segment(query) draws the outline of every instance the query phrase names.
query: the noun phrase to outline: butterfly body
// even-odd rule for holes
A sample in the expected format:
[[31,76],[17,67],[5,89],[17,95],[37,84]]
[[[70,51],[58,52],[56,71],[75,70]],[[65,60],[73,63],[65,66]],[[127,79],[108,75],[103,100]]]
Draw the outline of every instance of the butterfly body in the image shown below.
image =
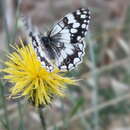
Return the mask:
[[[80,63],[81,63],[84,52],[85,45],[84,40],[88,30],[88,26],[90,18],[90,11],[87,9],[82,8],[66,15],[60,20],[56,23],[48,33],[47,36],[45,36],[38,31],[33,31],[32,29],[28,29],[32,42],[32,44],[37,54],[39,60],[41,61],[42,65],[51,71],[53,70],[53,65],[52,60],[53,60],[55,65],[60,69],[65,70],[70,70],[72,69]],[[31,28],[27,23],[26,21],[26,26],[28,25],[28,28]]]
[[45,52],[48,56],[50,60],[56,59],[55,58],[55,53],[53,47],[52,49],[52,44],[50,43],[52,43],[50,39],[47,37],[43,36],[42,38],[41,36],[42,47],[44,47],[45,51]]

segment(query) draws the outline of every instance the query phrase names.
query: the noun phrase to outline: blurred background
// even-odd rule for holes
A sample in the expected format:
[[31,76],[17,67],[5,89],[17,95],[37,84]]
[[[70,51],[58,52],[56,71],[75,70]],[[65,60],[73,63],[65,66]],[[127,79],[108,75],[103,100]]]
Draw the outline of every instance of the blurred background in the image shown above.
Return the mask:
[[18,22],[20,14],[23,14],[31,17],[34,25],[38,26],[41,32],[45,32],[58,20],[66,14],[75,10],[80,7],[89,7],[91,14],[91,19],[88,34],[86,38],[86,53],[84,57],[83,63],[78,66],[75,70],[67,73],[67,75],[76,79],[80,79],[77,86],[69,86],[66,92],[66,97],[62,99],[60,98],[55,99],[53,103],[50,107],[43,110],[44,119],[40,118],[36,108],[25,102],[21,101],[11,101],[6,98],[9,85],[4,82],[0,82],[0,130],[46,130],[41,124],[46,124],[46,129],[49,130],[130,130],[130,0],[0,0],[0,61],[9,49],[9,44],[13,44],[18,41],[19,36],[24,38],[24,32],[22,27]]

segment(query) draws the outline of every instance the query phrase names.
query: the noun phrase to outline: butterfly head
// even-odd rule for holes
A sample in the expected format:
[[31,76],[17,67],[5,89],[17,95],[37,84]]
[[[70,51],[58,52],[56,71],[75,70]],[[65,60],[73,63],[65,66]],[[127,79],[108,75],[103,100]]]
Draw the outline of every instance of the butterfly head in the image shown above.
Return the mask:
[[49,45],[50,41],[48,37],[44,36],[41,38],[41,39],[44,45],[47,46]]

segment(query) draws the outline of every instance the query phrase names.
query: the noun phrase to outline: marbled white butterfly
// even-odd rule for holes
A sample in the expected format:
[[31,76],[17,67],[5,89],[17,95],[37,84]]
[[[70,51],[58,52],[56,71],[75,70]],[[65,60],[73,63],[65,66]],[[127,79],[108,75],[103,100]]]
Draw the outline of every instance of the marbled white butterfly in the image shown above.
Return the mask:
[[83,54],[84,54],[84,50],[85,46],[84,42],[84,38],[87,33],[88,29],[88,25],[90,20],[90,11],[87,9],[81,8],[77,10],[64,16],[62,19],[57,22],[47,34],[46,36],[37,30],[37,28],[32,28],[31,22],[28,21],[30,20],[24,19],[24,23],[29,33],[29,35],[32,41],[32,44],[42,65],[42,66],[47,68],[47,70],[52,71],[53,69],[53,62],[59,69],[66,70],[70,70],[72,69],[80,63],[81,63]]

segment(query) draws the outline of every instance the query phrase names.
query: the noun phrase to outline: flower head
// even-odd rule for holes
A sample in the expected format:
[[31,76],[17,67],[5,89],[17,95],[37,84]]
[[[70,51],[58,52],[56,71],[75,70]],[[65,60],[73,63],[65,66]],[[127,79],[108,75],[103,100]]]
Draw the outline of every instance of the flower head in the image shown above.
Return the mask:
[[46,105],[51,103],[52,101],[52,99],[55,95],[60,96],[64,96],[65,83],[66,84],[75,84],[75,80],[73,80],[69,78],[61,76],[60,71],[56,67],[53,72],[49,72],[44,68],[42,66],[40,62],[37,58],[37,56],[31,44],[29,44],[26,46],[21,42],[21,48],[17,46],[15,48],[14,46],[15,52],[9,54],[8,57],[8,61],[7,61],[4,63],[6,67],[3,70],[2,68],[2,72],[4,72],[8,74],[4,76],[4,79],[7,79],[11,84],[12,82],[12,86],[10,89],[11,97],[17,97],[15,98],[22,97],[26,97],[33,102],[35,106]]

